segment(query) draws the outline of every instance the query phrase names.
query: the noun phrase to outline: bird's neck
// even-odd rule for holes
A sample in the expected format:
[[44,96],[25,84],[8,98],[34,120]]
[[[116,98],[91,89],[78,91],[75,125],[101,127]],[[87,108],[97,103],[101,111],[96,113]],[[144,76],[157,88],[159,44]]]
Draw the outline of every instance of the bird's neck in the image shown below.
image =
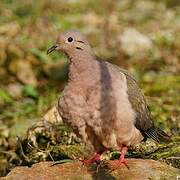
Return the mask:
[[82,54],[79,56],[73,56],[75,57],[71,56],[71,57],[69,56],[70,61],[69,70],[69,80],[72,81],[77,81],[79,78],[81,81],[81,78],[85,78],[85,77],[90,75],[91,70],[93,70],[95,63],[95,58],[93,54]]

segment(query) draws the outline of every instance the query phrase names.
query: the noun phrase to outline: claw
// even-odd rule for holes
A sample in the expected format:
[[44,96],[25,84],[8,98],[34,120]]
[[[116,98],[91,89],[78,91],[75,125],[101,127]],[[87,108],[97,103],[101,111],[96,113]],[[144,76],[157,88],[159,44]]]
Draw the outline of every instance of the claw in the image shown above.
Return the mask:
[[84,160],[80,160],[83,164],[84,165],[90,165],[94,163],[99,164],[101,160],[100,159],[100,154],[99,153],[95,153],[91,159]]
[[125,159],[125,155],[127,151],[127,146],[125,146],[123,145],[121,149],[121,155],[119,159],[118,160],[114,160],[110,162],[109,163],[109,168],[111,169],[110,172],[111,172],[119,168],[124,164],[128,169],[130,169],[128,165],[126,160]]

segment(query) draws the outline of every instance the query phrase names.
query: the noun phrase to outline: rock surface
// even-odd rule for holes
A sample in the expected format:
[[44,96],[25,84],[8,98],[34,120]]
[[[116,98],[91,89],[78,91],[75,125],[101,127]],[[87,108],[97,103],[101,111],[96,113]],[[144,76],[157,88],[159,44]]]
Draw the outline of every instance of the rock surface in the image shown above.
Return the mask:
[[50,180],[63,179],[81,180],[104,179],[114,179],[125,180],[123,179],[130,180],[147,180],[151,179],[156,180],[165,179],[176,179],[179,174],[180,177],[180,171],[165,164],[157,161],[152,160],[134,159],[128,159],[128,162],[130,169],[127,169],[127,167],[123,166],[119,169],[111,172],[106,168],[108,167],[102,164],[98,166],[94,165],[89,167],[82,166],[82,163],[78,162],[60,164],[52,166],[53,162],[42,162],[34,165],[30,168],[26,167],[17,167],[12,170],[6,177],[1,178],[1,180],[15,180],[19,179],[24,180],[28,179],[29,180],[42,180],[46,179]]

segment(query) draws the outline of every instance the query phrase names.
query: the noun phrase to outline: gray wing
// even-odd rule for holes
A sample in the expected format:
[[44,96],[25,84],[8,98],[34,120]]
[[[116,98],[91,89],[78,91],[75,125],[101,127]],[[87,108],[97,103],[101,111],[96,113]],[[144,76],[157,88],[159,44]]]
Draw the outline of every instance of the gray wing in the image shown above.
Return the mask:
[[128,98],[131,104],[134,111],[135,111],[136,115],[135,125],[137,129],[139,129],[142,134],[145,138],[146,140],[147,136],[149,138],[155,139],[154,140],[159,142],[159,136],[152,120],[150,113],[148,109],[144,95],[141,91],[135,79],[128,71],[118,67],[119,66],[114,65],[115,68],[118,68],[119,71],[125,74],[127,80],[128,92]]
[[151,118],[150,113],[147,106],[144,96],[139,87],[135,78],[126,70],[121,68],[116,65],[106,62],[104,62],[113,68],[117,68],[116,69],[124,74],[125,74],[127,80],[128,92],[128,97],[133,109],[135,112],[137,117],[136,118],[135,125],[139,130],[143,132],[152,127],[153,125],[152,119]]
[[135,125],[137,129],[139,129],[145,138],[151,138],[156,141],[158,142],[162,141],[163,142],[171,142],[171,140],[170,136],[160,129],[155,127],[153,122],[149,111],[146,103],[145,98],[143,94],[137,84],[137,83],[131,75],[126,72],[125,74],[127,79],[128,91],[129,100],[132,106],[132,107],[136,113],[136,118]]
[[128,92],[128,98],[132,106],[132,107],[136,114],[136,118],[135,123],[136,128],[140,130],[140,131],[146,140],[146,138],[151,138],[156,141],[159,142],[161,141],[166,142],[170,142],[171,140],[170,136],[168,135],[160,129],[155,127],[153,122],[152,119],[149,109],[148,109],[144,95],[141,91],[136,80],[135,79],[128,71],[121,68],[116,65],[107,62],[107,61],[103,61],[110,66],[125,74],[127,80]]
[[137,84],[137,83],[131,75],[127,74],[124,75],[126,75],[128,90],[128,94],[129,100],[135,112],[137,117],[136,118],[135,126],[139,129],[143,131],[145,131],[153,126],[153,122],[149,111],[146,103],[145,98],[143,94]]

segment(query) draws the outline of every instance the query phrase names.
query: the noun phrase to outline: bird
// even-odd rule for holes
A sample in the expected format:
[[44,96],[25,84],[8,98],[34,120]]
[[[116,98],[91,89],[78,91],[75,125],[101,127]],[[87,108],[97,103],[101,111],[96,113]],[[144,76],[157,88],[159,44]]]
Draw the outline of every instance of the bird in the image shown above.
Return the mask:
[[150,138],[158,142],[167,142],[170,140],[170,136],[160,129],[156,127],[153,122],[153,119],[149,110],[144,95],[138,85],[136,80],[128,71],[97,57],[88,41],[84,35],[77,31],[71,31],[60,32],[54,45],[47,50],[47,55],[54,51],[59,51],[65,54],[69,62],[68,81],[58,101],[58,111],[64,122],[72,127],[76,135],[82,138],[85,143],[89,142],[93,145],[95,152],[91,158],[83,161],[85,164],[89,164],[101,161],[101,155],[104,151],[111,150],[118,150],[122,153],[117,161],[116,159],[116,167],[119,167],[123,164],[128,166],[125,156],[129,146],[135,145],[148,138]]

